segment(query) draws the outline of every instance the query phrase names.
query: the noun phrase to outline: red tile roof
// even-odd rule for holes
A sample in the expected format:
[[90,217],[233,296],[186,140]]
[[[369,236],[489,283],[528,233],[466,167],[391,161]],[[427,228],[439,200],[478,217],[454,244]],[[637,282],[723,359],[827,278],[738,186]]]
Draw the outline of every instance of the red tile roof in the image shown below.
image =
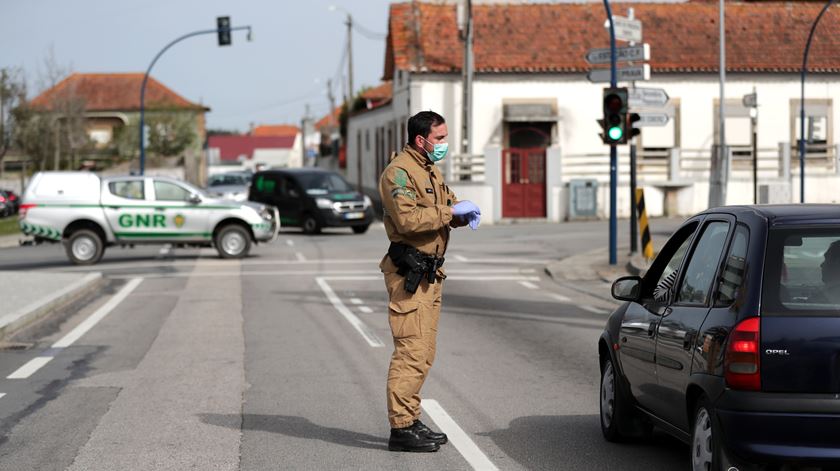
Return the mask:
[[208,148],[220,148],[220,160],[229,161],[234,161],[238,160],[239,156],[244,155],[248,159],[253,159],[253,154],[255,149],[292,149],[296,138],[295,136],[259,136],[237,135],[215,135],[208,137]]
[[294,125],[288,125],[283,124],[279,125],[262,125],[256,126],[250,134],[253,136],[295,136],[300,132],[300,128]]
[[[48,108],[59,98],[73,96],[83,98],[85,102],[87,111],[140,111],[140,91],[144,73],[74,73],[32,100],[32,105]],[[150,76],[146,85],[145,109],[187,109],[209,111],[210,108],[189,101],[176,93]]]
[[342,110],[342,106],[338,106],[330,113],[324,116],[315,123],[315,129],[319,130],[327,126],[339,126],[339,118]]
[[[609,47],[609,34],[603,26],[606,17],[603,5],[599,2],[582,4],[489,4],[473,6],[475,67],[478,72],[584,72],[592,68],[584,59],[587,49]],[[735,72],[799,72],[803,51],[811,25],[823,6],[822,2],[726,2],[726,38],[727,70]],[[643,21],[643,40],[651,45],[651,68],[658,72],[716,72],[718,68],[718,1],[660,4],[650,3],[612,4],[613,15],[627,16],[628,7],[634,8],[636,18]],[[422,72],[459,72],[463,61],[463,45],[458,36],[456,6],[414,2],[391,4],[384,79],[392,78],[394,69]],[[840,7],[832,7],[823,17],[816,32],[809,57],[809,71],[840,73],[840,35],[833,34],[840,29]]]

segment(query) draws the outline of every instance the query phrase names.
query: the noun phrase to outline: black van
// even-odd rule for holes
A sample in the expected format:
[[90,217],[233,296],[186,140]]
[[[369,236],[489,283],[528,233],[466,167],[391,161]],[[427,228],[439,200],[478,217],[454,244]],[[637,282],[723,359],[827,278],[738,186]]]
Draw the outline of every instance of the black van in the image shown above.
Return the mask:
[[306,234],[318,234],[323,227],[351,227],[354,233],[360,234],[366,232],[375,217],[370,198],[356,191],[339,173],[315,168],[298,168],[296,169],[274,169],[257,172],[253,177],[250,187],[248,199],[252,201],[277,206],[282,225],[301,227]]

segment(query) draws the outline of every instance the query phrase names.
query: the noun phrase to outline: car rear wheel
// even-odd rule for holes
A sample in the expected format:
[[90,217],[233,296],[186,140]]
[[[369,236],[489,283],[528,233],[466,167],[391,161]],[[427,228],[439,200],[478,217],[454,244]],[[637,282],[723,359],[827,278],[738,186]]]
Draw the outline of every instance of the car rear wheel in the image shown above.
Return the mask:
[[250,235],[248,234],[247,230],[240,226],[235,225],[228,225],[219,230],[215,238],[215,245],[220,257],[229,259],[234,258],[244,258],[249,252],[251,245]]
[[68,257],[75,265],[92,265],[97,263],[102,257],[105,249],[103,239],[95,232],[88,229],[78,229],[69,236],[65,243],[65,249]]
[[720,441],[720,432],[713,418],[713,409],[705,398],[701,398],[695,410],[692,432],[691,447],[691,459],[693,471],[707,471],[720,469],[722,465],[722,457]]
[[320,233],[321,229],[320,223],[318,221],[313,215],[310,214],[305,216],[302,225],[302,229],[304,233],[309,234],[315,234]]
[[364,233],[368,230],[369,226],[367,223],[366,225],[354,226],[352,226],[352,229],[355,234],[360,234]]

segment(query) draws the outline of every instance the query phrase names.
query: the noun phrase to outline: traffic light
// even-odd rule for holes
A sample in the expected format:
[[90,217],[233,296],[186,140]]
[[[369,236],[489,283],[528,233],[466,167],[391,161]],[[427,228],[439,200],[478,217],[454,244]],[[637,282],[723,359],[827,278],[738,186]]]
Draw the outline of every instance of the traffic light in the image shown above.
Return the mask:
[[629,141],[633,138],[641,133],[641,129],[634,127],[634,123],[638,122],[641,118],[638,113],[628,113],[627,118],[627,122],[626,127],[627,133],[626,140]]
[[628,94],[627,89],[623,88],[604,88],[603,97],[603,121],[602,125],[603,131],[602,138],[604,143],[610,145],[625,144],[628,138],[627,133]]
[[227,46],[231,44],[230,20],[230,16],[224,16],[220,17],[217,17],[218,43],[219,46]]

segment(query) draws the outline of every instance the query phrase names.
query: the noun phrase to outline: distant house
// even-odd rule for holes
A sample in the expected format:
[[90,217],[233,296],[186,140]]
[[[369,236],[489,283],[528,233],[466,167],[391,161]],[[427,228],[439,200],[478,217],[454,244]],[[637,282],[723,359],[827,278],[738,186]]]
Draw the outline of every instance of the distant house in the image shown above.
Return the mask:
[[[371,106],[351,114],[347,129],[347,178],[375,199],[378,195],[377,181],[392,152],[404,146],[407,118],[422,110],[434,110],[446,116],[451,154],[443,163],[451,180],[466,181],[459,196],[480,199],[489,218],[542,218],[558,221],[570,216],[572,185],[582,178],[597,186],[597,214],[604,217],[609,211],[609,147],[599,139],[604,83],[592,83],[586,76],[590,70],[608,67],[586,63],[587,50],[610,46],[601,2],[474,4],[474,61],[473,102],[468,140],[463,133],[462,69],[464,48],[456,4],[414,1],[391,4],[382,78],[393,81],[391,96],[370,101]],[[753,123],[757,129],[758,201],[775,202],[799,201],[799,141],[802,137],[810,144],[805,154],[806,202],[840,202],[835,189],[840,183],[838,140],[840,121],[834,100],[840,100],[840,42],[833,33],[840,25],[840,14],[830,12],[822,18],[810,52],[805,104],[806,135],[800,136],[800,67],[808,34],[823,5],[815,2],[726,2],[726,97],[719,103],[718,2],[690,1],[677,3],[615,2],[612,13],[627,17],[631,7],[643,26],[643,42],[650,45],[650,81],[637,81],[634,86],[664,89],[671,99],[663,106],[633,107],[637,111],[660,118],[658,127],[644,127],[638,141],[638,183],[645,189],[648,214],[692,214],[708,205],[711,155],[720,149],[719,110],[723,106],[731,172],[725,197],[728,204],[753,203]],[[618,215],[629,216],[629,146],[619,146]],[[757,118],[742,97],[757,91]]]
[[[30,101],[31,106],[52,110],[64,99],[80,99],[84,104],[87,134],[97,149],[105,149],[112,145],[117,132],[125,126],[139,121],[141,83],[144,77],[144,73],[74,73]],[[187,162],[185,166],[194,171],[187,171],[187,180],[196,181],[200,172],[199,162],[203,143],[205,139],[205,114],[211,108],[190,101],[179,95],[152,77],[149,77],[146,87],[144,106],[147,120],[159,114],[176,114],[184,117],[193,123],[195,137],[186,155],[192,155],[195,162]]]
[[272,167],[302,167],[301,140],[300,128],[292,125],[262,125],[254,128],[248,135],[213,135],[208,138],[208,152],[210,165],[237,165],[247,168],[254,169],[259,166]]

